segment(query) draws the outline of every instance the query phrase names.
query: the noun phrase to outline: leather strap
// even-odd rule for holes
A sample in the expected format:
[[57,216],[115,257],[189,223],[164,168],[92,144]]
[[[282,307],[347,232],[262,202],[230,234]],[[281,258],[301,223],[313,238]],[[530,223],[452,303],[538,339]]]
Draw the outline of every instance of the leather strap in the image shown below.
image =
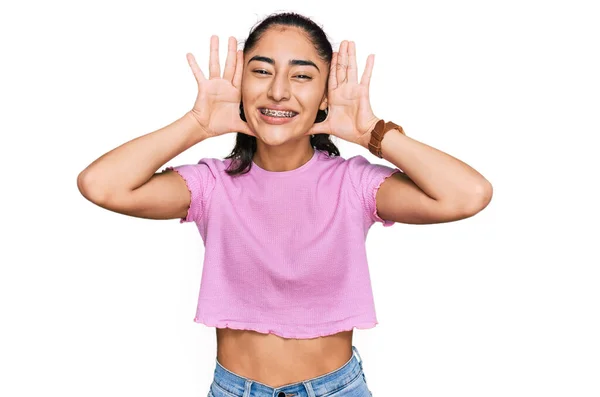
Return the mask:
[[382,158],[381,147],[381,142],[384,135],[388,132],[393,129],[397,129],[402,134],[406,135],[402,127],[390,121],[386,122],[381,118],[376,124],[374,128],[371,132],[371,138],[369,144],[369,151],[379,158]]

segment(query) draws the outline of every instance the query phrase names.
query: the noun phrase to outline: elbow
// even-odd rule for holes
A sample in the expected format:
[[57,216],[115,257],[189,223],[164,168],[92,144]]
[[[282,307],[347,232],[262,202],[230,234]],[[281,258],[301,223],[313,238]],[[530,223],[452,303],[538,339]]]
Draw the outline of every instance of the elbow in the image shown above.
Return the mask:
[[86,196],[87,188],[86,174],[85,170],[81,172],[80,172],[77,177],[77,187],[79,191],[84,197]]
[[108,194],[107,189],[103,188],[101,184],[97,183],[94,179],[93,175],[88,172],[84,169],[77,177],[77,186],[79,191],[86,199],[95,204],[102,206],[102,203],[106,202]]
[[80,172],[77,177],[77,187],[79,191],[83,196],[87,198],[88,192],[88,183],[87,179],[86,170],[85,170],[81,172]]
[[491,201],[493,194],[493,187],[489,181],[485,180],[485,181],[477,186],[469,201],[471,204],[467,206],[467,216],[472,216],[476,214],[486,208]]
[[485,181],[482,185],[477,188],[480,199],[480,202],[482,206],[481,210],[482,209],[485,208],[491,201],[493,194],[493,187],[491,183],[489,181],[485,180]]

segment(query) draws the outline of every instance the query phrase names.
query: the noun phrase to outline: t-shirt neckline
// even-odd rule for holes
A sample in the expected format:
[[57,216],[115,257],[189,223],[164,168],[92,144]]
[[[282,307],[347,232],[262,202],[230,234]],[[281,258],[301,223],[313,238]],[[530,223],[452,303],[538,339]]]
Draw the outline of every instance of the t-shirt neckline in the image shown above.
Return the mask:
[[314,148],[314,152],[312,157],[305,163],[299,167],[291,170],[285,171],[269,171],[264,169],[259,166],[252,160],[251,171],[255,170],[254,172],[261,174],[265,176],[273,176],[277,177],[293,175],[303,171],[310,167],[316,160],[318,153],[318,149]]

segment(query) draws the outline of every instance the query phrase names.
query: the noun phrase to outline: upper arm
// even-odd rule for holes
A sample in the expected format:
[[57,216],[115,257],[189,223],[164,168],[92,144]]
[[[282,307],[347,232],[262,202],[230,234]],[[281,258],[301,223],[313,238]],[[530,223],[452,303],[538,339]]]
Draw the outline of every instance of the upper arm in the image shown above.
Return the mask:
[[382,183],[376,195],[376,207],[381,217],[398,222],[410,224],[428,224],[441,223],[455,221],[471,216],[472,212],[467,204],[464,209],[456,206],[445,205],[427,195],[404,173],[400,172],[393,175]]
[[173,219],[186,217],[191,203],[191,193],[188,188],[184,179],[174,171],[169,169],[162,172],[154,174],[146,183],[130,192],[127,196],[118,200],[116,211],[132,216],[150,219]]
[[394,168],[381,164],[370,163],[367,159],[359,155],[348,159],[348,167],[352,183],[363,205],[363,208],[371,222],[379,222],[386,226],[391,226],[396,222],[410,224],[430,224],[454,221],[470,216],[467,208],[450,207],[437,201],[429,196],[421,189],[404,173],[398,168]]
[[441,209],[437,201],[425,194],[403,171],[395,174],[383,183],[381,185],[376,195],[376,203],[379,214],[386,219],[392,219],[397,222],[412,224],[420,224],[439,223],[451,220],[449,214]]
[[198,164],[168,167],[162,172],[154,174],[146,183],[130,192],[119,195],[114,195],[109,199],[99,205],[107,209],[120,213],[141,218],[154,219],[175,219],[179,218],[181,223],[196,221],[202,216],[209,190],[215,183],[208,165],[202,162]]

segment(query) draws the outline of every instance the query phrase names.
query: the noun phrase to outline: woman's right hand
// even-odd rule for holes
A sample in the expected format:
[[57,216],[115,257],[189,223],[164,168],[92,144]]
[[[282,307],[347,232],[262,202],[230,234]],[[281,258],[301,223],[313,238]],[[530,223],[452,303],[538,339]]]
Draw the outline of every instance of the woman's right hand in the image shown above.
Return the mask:
[[233,132],[240,132],[252,136],[256,136],[247,123],[240,118],[239,109],[241,98],[241,85],[243,70],[243,51],[237,51],[237,40],[233,37],[229,37],[228,51],[223,78],[220,77],[219,50],[219,36],[212,35],[210,44],[209,79],[206,79],[191,53],[186,54],[188,61],[198,85],[198,94],[193,109],[189,112],[198,122],[201,128],[211,137]]

